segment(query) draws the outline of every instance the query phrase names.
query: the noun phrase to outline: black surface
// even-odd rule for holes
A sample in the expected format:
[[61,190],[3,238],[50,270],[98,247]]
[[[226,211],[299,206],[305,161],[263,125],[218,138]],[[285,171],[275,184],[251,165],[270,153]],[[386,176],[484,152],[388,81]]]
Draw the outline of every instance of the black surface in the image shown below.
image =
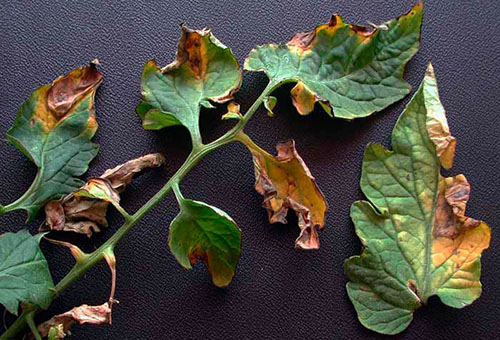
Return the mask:
[[[363,149],[370,140],[388,144],[391,129],[409,97],[370,118],[351,123],[330,119],[320,109],[307,117],[300,117],[295,111],[288,96],[289,86],[276,92],[279,99],[275,119],[268,118],[262,109],[249,124],[248,131],[260,145],[273,152],[276,141],[294,137],[301,153],[330,203],[325,232],[321,236],[322,248],[316,252],[297,252],[292,247],[298,232],[295,218],[291,217],[289,225],[268,225],[260,197],[253,190],[253,171],[250,156],[239,144],[231,145],[208,156],[182,183],[185,197],[203,200],[221,208],[233,216],[243,230],[243,254],[233,283],[226,290],[214,288],[202,264],[187,272],[177,264],[167,248],[168,225],[177,212],[176,202],[171,196],[143,220],[117,248],[118,266],[117,297],[121,303],[114,309],[113,326],[75,326],[73,339],[351,339],[384,338],[363,328],[359,323],[345,292],[344,259],[361,251],[348,214],[350,203],[362,197],[358,185]],[[35,88],[97,57],[105,79],[98,92],[96,106],[100,126],[95,140],[102,147],[87,176],[98,175],[105,169],[128,159],[153,151],[163,152],[168,158],[168,169],[152,171],[136,180],[123,197],[127,210],[134,211],[153,195],[182,162],[189,147],[188,134],[180,127],[157,132],[143,132],[134,109],[140,98],[140,75],[144,63],[153,56],[163,65],[174,57],[180,21],[199,28],[208,24],[219,39],[232,48],[240,63],[255,44],[286,41],[297,31],[309,29],[328,20],[333,11],[340,13],[346,21],[362,24],[369,20],[377,23],[403,14],[412,7],[414,0],[374,1],[164,1],[155,3],[146,0],[124,1],[4,1],[0,3],[1,20],[0,103],[2,114],[0,134],[4,135],[14,120],[16,110]],[[498,60],[500,49],[500,1],[426,0],[424,4],[424,19],[421,49],[407,67],[407,79],[415,88],[424,74],[426,65],[431,59],[436,69],[443,103],[447,109],[450,127],[458,142],[456,162],[451,174],[465,173],[474,188],[467,213],[490,223],[493,235],[492,247],[483,256],[483,296],[471,306],[461,310],[446,307],[436,298],[415,313],[415,319],[409,329],[393,339],[491,339],[500,337],[498,276],[500,259],[498,221],[500,217],[498,175],[500,148],[498,133],[500,89]],[[1,189],[0,201],[5,204],[20,196],[29,185],[35,174],[35,167],[11,145],[0,142]],[[99,304],[105,301],[109,290],[109,273],[102,263],[63,294],[51,307],[50,312],[62,312],[82,303]],[[248,108],[264,87],[267,80],[262,75],[245,74],[243,86],[237,97],[243,109]],[[60,280],[71,266],[72,260],[65,249],[45,244],[44,248],[56,281]],[[203,111],[201,122],[205,140],[211,140],[224,132],[232,123],[219,121],[222,108],[217,111]],[[111,227],[89,241],[84,237],[70,236],[71,240],[89,251],[106,240],[121,223],[115,212],[110,215]],[[24,228],[25,212],[15,212],[0,217],[0,231]],[[39,221],[29,225],[31,232],[37,229]]]

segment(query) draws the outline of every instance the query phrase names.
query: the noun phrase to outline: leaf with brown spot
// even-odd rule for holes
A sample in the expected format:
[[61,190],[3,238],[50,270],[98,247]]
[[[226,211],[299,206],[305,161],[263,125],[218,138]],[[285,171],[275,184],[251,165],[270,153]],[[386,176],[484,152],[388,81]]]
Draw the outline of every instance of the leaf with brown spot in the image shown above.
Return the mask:
[[94,109],[94,97],[97,89],[102,80],[102,76],[96,68],[95,64],[91,62],[90,66],[78,68],[66,75],[58,78],[50,85],[45,85],[34,91],[29,99],[20,106],[14,124],[7,134],[7,139],[37,165],[38,173],[31,187],[16,201],[2,208],[2,212],[23,209],[28,212],[28,219],[32,220],[43,205],[49,200],[58,198],[80,187],[83,183],[78,177],[85,173],[91,160],[96,156],[99,147],[90,141],[97,130],[97,124]]
[[404,68],[409,59],[418,51],[422,16],[422,3],[417,3],[409,13],[398,18],[373,27],[365,27],[344,23],[339,15],[332,16],[330,22],[316,27],[313,31],[297,33],[287,44],[266,44],[253,49],[245,61],[244,69],[256,72],[265,72],[274,88],[286,83],[297,83],[291,93],[294,105],[301,115],[306,115],[313,111],[316,101],[320,104],[330,116],[348,119],[364,117],[381,110],[406,96],[410,91],[410,85],[403,80]]
[[130,183],[135,175],[146,168],[161,167],[165,162],[164,156],[158,153],[143,156],[120,165],[112,169],[106,170],[101,177],[91,179],[79,189],[57,201],[50,201],[45,206],[46,219],[39,229],[42,231],[54,230],[59,231],[70,231],[87,235],[89,237],[95,232],[100,232],[100,226],[105,227],[107,226],[106,214],[109,203],[112,203],[117,209],[121,210],[119,205],[120,199],[119,193],[125,190],[126,185]]
[[318,229],[322,230],[324,226],[325,216],[328,206],[324,196],[317,185],[307,166],[295,149],[295,142],[292,140],[278,144],[276,148],[279,154],[274,157],[259,147],[246,135],[242,135],[240,139],[247,147],[253,156],[256,177],[255,190],[264,197],[263,207],[268,211],[269,222],[274,223],[278,222],[286,224],[286,218],[289,208],[296,212],[300,229],[300,234],[294,246],[299,249],[319,249]]
[[392,134],[392,152],[377,144],[370,144],[365,151],[362,170],[361,187],[368,200],[355,202],[351,209],[351,216],[364,247],[362,255],[349,258],[344,265],[350,281],[347,285],[348,294],[358,314],[358,318],[365,327],[381,333],[390,334],[399,333],[407,327],[413,318],[413,311],[428,301],[429,297],[436,295],[448,306],[459,308],[469,305],[480,296],[482,288],[480,282],[481,266],[480,259],[482,251],[488,247],[490,242],[490,228],[483,222],[464,215],[470,192],[469,183],[463,175],[445,178],[440,175],[441,167],[451,167],[456,141],[450,134],[444,110],[440,101],[433,68],[430,64],[420,87],[398,120]]
[[183,198],[180,193],[176,193],[180,207],[180,212],[171,223],[170,228],[169,245],[178,262],[186,269],[190,269],[198,260],[202,260],[210,273],[213,283],[219,287],[225,287],[230,283],[234,275],[241,253],[241,232],[232,218],[223,211],[206,203]]
[[76,307],[62,314],[56,315],[47,321],[39,325],[37,328],[41,336],[46,337],[53,328],[57,329],[56,339],[62,339],[67,335],[68,331],[75,323],[81,324],[92,324],[97,325],[110,323],[111,317],[111,308],[107,302],[97,306],[92,306],[84,304],[78,307]]
[[137,113],[143,121],[143,128],[148,129],[161,129],[169,126],[182,125],[188,129],[195,143],[201,143],[201,137],[199,129],[199,122],[200,106],[211,108],[210,101],[221,103],[231,100],[234,92],[238,91],[241,84],[242,77],[238,61],[229,48],[225,46],[213,35],[209,29],[193,30],[182,24],[182,31],[178,46],[176,59],[171,63],[163,68],[159,67],[154,60],[149,61],[144,68],[142,76],[142,101],[137,108]]

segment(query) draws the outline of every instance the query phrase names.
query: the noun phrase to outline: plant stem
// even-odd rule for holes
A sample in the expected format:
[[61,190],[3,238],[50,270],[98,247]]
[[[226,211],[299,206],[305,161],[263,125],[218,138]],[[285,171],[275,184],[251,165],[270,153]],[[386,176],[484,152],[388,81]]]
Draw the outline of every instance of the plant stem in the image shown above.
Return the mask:
[[[91,268],[103,259],[106,252],[113,249],[126,234],[146,215],[161,201],[166,197],[173,187],[178,185],[185,176],[204,157],[210,153],[226,144],[244,139],[241,135],[245,126],[263,102],[266,97],[282,84],[282,82],[270,82],[238,123],[230,130],[216,140],[208,144],[193,145],[193,149],[183,164],[161,189],[133,215],[125,215],[126,219],[124,224],[105,242],[97,249],[76,263],[63,279],[57,284],[52,298],[53,300],[72,284],[84,275]],[[41,309],[37,307],[31,307],[24,311],[10,327],[0,336],[0,340],[10,340],[26,327],[29,315],[33,316],[39,313]]]

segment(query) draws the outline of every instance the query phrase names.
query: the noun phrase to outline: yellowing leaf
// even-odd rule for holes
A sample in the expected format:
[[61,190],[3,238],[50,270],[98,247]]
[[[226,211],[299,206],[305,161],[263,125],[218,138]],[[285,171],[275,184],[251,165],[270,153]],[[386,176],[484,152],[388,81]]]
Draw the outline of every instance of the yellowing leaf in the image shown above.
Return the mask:
[[244,68],[250,71],[265,72],[274,88],[286,83],[297,83],[291,92],[294,105],[301,115],[308,115],[318,101],[329,115],[347,119],[364,117],[381,110],[401,99],[410,92],[410,85],[403,80],[404,68],[407,62],[418,51],[422,18],[422,3],[417,3],[409,13],[398,18],[372,28],[363,27],[344,23],[340,15],[334,15],[328,24],[320,25],[310,32],[297,33],[286,45],[266,44],[253,49],[245,61]]
[[107,169],[100,178],[94,178],[89,180],[84,186],[72,193],[67,195],[60,200],[47,202],[45,208],[46,219],[40,228],[41,231],[53,230],[66,231],[70,231],[84,234],[90,237],[93,232],[100,232],[99,226],[107,226],[106,216],[108,204],[112,203],[117,209],[121,210],[119,205],[120,199],[119,193],[125,190],[126,185],[130,183],[135,175],[146,168],[159,167],[165,163],[165,159],[163,155],[156,153],[146,155],[136,159],[131,160],[112,169]]
[[234,119],[239,120],[243,117],[242,116],[240,112],[240,106],[239,104],[234,102],[230,102],[227,107],[228,111],[228,112],[221,117],[222,120]]
[[434,72],[430,64],[420,87],[398,120],[392,135],[392,152],[377,144],[370,144],[365,151],[361,180],[361,188],[369,201],[359,201],[354,203],[351,209],[351,216],[364,247],[362,255],[349,258],[344,265],[350,281],[347,285],[348,294],[356,309],[359,319],[364,326],[380,333],[391,334],[399,333],[407,327],[413,318],[413,311],[426,303],[429,297],[436,295],[448,306],[460,308],[470,304],[481,295],[480,273],[481,269],[480,259],[482,251],[488,247],[490,242],[490,229],[485,223],[465,216],[465,210],[471,188],[463,175],[445,178],[440,175],[441,166],[451,166],[455,141],[450,135],[443,108],[440,102]]
[[328,204],[305,163],[295,149],[295,142],[292,140],[278,144],[276,148],[278,152],[278,156],[273,156],[253,143],[248,136],[243,135],[240,139],[247,147],[252,154],[255,168],[255,175],[256,179],[255,186],[256,191],[264,197],[263,207],[268,211],[269,222],[274,223],[278,222],[286,224],[286,216],[290,208],[296,212],[301,231],[294,246],[299,249],[319,249],[318,229],[324,229],[325,212],[328,208]]
[[199,124],[200,105],[207,108],[213,107],[209,101],[221,103],[232,99],[232,94],[239,89],[242,77],[239,65],[231,50],[218,41],[209,29],[193,30],[182,24],[182,34],[178,46],[176,60],[163,68],[158,67],[155,61],[150,61],[145,65],[142,76],[142,101],[137,108],[137,113],[143,121],[143,128],[148,129],[159,129],[170,126],[183,125],[189,130],[194,143],[201,143]]
[[94,110],[94,98],[97,88],[102,80],[102,76],[96,68],[95,64],[91,62],[90,66],[78,68],[55,80],[52,85],[45,85],[34,91],[29,99],[20,106],[14,124],[7,134],[7,139],[37,165],[38,173],[31,187],[16,201],[1,210],[6,211],[25,209],[29,215],[29,220],[33,219],[40,208],[48,201],[62,196],[80,187],[83,183],[77,177],[85,173],[91,160],[97,155],[98,146],[90,142],[96,131],[97,125]]

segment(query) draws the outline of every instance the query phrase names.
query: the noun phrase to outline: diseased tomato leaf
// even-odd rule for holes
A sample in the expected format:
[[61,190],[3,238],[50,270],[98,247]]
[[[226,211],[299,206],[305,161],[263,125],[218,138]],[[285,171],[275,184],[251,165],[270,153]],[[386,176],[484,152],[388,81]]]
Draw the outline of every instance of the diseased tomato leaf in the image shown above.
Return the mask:
[[69,330],[75,323],[82,324],[93,324],[98,325],[107,323],[111,323],[111,309],[108,303],[96,306],[90,306],[85,304],[74,308],[62,314],[56,315],[49,320],[39,325],[37,328],[41,336],[46,337],[44,336],[51,335],[55,339],[61,339],[65,338]]
[[54,286],[47,262],[39,246],[40,239],[44,234],[39,234],[35,236],[31,236],[27,230],[22,230],[16,233],[7,233],[0,235],[0,303],[4,305],[9,312],[17,315],[19,302],[30,303],[45,309],[49,306],[52,298]]
[[347,285],[348,294],[355,307],[359,319],[364,326],[380,333],[391,334],[399,333],[407,327],[413,318],[413,311],[426,303],[429,297],[436,295],[448,306],[461,308],[472,303],[481,293],[480,273],[481,269],[480,258],[482,251],[490,245],[490,229],[485,223],[465,216],[466,204],[469,198],[470,186],[463,175],[446,178],[440,175],[441,166],[451,167],[456,141],[450,134],[443,107],[439,99],[436,81],[433,69],[431,64],[418,90],[401,115],[393,131],[392,138],[392,152],[377,144],[370,144],[366,149],[362,165],[361,188],[369,201],[359,201],[354,203],[351,209],[351,216],[364,247],[362,255],[349,258],[344,265],[350,281]]
[[202,202],[187,199],[179,198],[180,212],[170,224],[169,246],[177,260],[185,269],[192,269],[191,265],[201,259],[209,271],[214,284],[219,287],[225,287],[231,282],[241,255],[241,232],[231,217],[221,210]]
[[98,151],[98,146],[90,141],[97,130],[97,125],[94,109],[94,98],[97,88],[102,80],[102,76],[96,68],[95,64],[91,62],[90,66],[78,68],[55,80],[52,85],[45,85],[34,91],[29,99],[21,105],[14,124],[7,134],[7,139],[37,165],[38,173],[31,187],[15,202],[3,208],[5,212],[21,208],[28,212],[28,219],[32,220],[40,209],[47,201],[57,198],[74,190],[84,183],[77,177],[85,173],[91,160],[95,157]]
[[284,83],[297,83],[291,92],[293,103],[301,115],[309,114],[318,101],[330,116],[348,119],[364,117],[381,110],[401,99],[410,92],[410,86],[403,78],[405,64],[418,51],[422,16],[422,4],[418,3],[409,13],[397,19],[391,20],[373,29],[344,23],[339,15],[333,15],[329,23],[316,27],[312,32],[298,33],[285,45],[268,44],[254,48],[245,61],[244,68],[250,71],[265,72],[269,78],[271,83],[277,86]]
[[143,128],[148,129],[161,129],[168,126],[183,125],[188,129],[194,141],[200,143],[199,119],[200,107],[214,108],[210,101],[221,103],[232,99],[232,94],[238,90],[241,84],[242,76],[238,62],[231,50],[218,41],[209,29],[193,30],[182,24],[182,34],[178,46],[176,60],[163,68],[158,67],[154,60],[149,61],[144,68],[142,76],[142,101],[137,108],[137,113],[143,121]]
[[136,174],[147,168],[159,167],[165,164],[165,160],[164,156],[158,153],[153,153],[131,160],[112,169],[108,169],[98,178],[92,178],[80,188],[58,200],[54,200],[47,203],[45,207],[46,221],[40,226],[40,231],[58,230],[59,231],[70,231],[84,234],[90,237],[93,232],[100,232],[99,226],[107,226],[106,214],[109,203],[113,204],[117,209],[121,209],[119,204],[120,200],[119,194],[125,190],[126,185],[130,183]]
[[256,179],[255,190],[264,197],[263,207],[268,211],[269,222],[274,223],[278,222],[286,224],[286,218],[289,208],[293,209],[298,217],[298,222],[301,232],[295,243],[296,249],[319,249],[318,229],[323,229],[328,205],[323,194],[317,185],[307,166],[295,149],[295,142],[292,140],[278,144],[276,148],[279,154],[274,157],[259,147],[246,135],[240,140],[246,145],[253,157]]

